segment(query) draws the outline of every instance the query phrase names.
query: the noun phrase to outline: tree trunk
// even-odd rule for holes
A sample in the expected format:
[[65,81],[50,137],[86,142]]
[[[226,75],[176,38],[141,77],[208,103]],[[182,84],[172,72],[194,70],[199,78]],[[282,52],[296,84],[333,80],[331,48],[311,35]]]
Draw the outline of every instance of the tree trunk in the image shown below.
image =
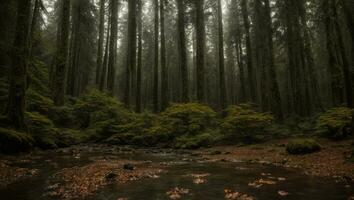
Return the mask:
[[99,25],[99,29],[98,48],[97,57],[96,76],[96,85],[99,87],[101,75],[103,62],[103,53],[104,37],[105,11],[105,0],[100,0],[100,14]]
[[108,66],[109,48],[110,30],[110,22],[109,20],[107,27],[108,25],[107,29],[106,42],[105,51],[104,55],[103,60],[102,70],[100,74],[101,75],[99,89],[100,87],[100,91],[105,91],[107,87],[107,78]]
[[159,2],[158,0],[154,0],[154,56],[153,75],[153,110],[156,114],[159,110],[159,92],[158,94],[159,86],[159,79],[158,75],[159,69],[159,44]]
[[248,78],[248,82],[250,93],[251,101],[255,103],[257,101],[256,96],[255,76],[253,71],[253,56],[251,42],[250,32],[250,28],[249,15],[247,5],[247,0],[242,0],[241,3],[242,13],[244,25],[246,36],[246,44],[247,62]]
[[195,1],[196,5],[196,41],[197,45],[196,52],[196,58],[197,90],[197,98],[199,103],[205,103],[205,76],[204,78],[205,70],[205,39],[205,29],[204,8],[204,0],[197,0],[199,1]]
[[126,76],[125,93],[124,98],[124,102],[126,107],[129,108],[130,104],[130,98],[131,82],[132,72],[135,68],[136,62],[136,0],[130,0],[128,3],[128,8],[129,6],[128,13],[128,32],[127,55]]
[[331,84],[332,98],[332,102],[333,106],[337,106],[341,104],[343,99],[344,94],[343,93],[343,89],[341,85],[342,74],[341,70],[339,66],[340,64],[338,58],[336,54],[336,44],[335,35],[333,32],[334,27],[334,23],[333,10],[331,9],[330,2],[329,0],[323,0],[322,3],[322,7],[325,18],[325,24],[326,34],[327,46],[329,69],[331,77]]
[[137,113],[140,113],[141,111],[141,96],[142,90],[141,92],[142,82],[142,0],[138,0],[138,57],[137,70],[136,97],[136,106],[135,108]]
[[57,47],[56,62],[56,68],[54,74],[54,82],[52,90],[53,92],[53,98],[55,105],[60,106],[64,105],[65,89],[66,73],[67,69],[68,47],[69,32],[70,16],[70,0],[63,0],[62,4],[61,13],[61,19],[59,24],[60,28],[58,28],[59,32],[58,32],[60,40],[59,46]]
[[338,21],[338,16],[337,12],[336,1],[332,0],[332,7],[334,14],[334,18],[335,28],[338,39],[339,50],[341,55],[342,63],[343,61],[342,68],[344,80],[344,86],[346,93],[346,102],[348,107],[354,107],[353,96],[352,83],[352,78],[350,70],[350,62],[347,57],[345,47],[344,40],[342,34],[341,28]]
[[109,52],[108,67],[107,88],[109,93],[113,96],[114,94],[115,81],[116,69],[115,71],[117,52],[116,53],[117,48],[117,44],[118,24],[118,0],[111,0],[110,4],[111,10],[111,18],[110,23],[111,21],[110,37]]
[[168,107],[169,101],[169,94],[168,75],[168,71],[166,61],[166,50],[165,31],[165,0],[160,0],[160,16],[161,36],[161,109],[164,110]]
[[177,21],[178,27],[178,46],[179,60],[180,70],[181,80],[180,80],[182,92],[182,102],[185,103],[189,102],[189,94],[188,90],[189,86],[188,81],[188,70],[187,61],[186,44],[185,23],[185,11],[184,0],[176,0],[177,2],[178,16],[178,23]]
[[218,0],[218,36],[219,40],[218,44],[219,50],[218,48],[219,60],[219,100],[220,108],[222,109],[226,109],[227,105],[226,86],[225,79],[225,75],[224,56],[224,51],[223,28],[222,9],[221,0]]
[[15,38],[12,48],[11,57],[12,63],[9,77],[10,83],[9,90],[8,103],[6,111],[7,116],[9,120],[16,129],[22,130],[26,130],[26,126],[25,122],[24,117],[26,106],[25,102],[26,94],[27,71],[29,51],[29,33],[28,31],[30,27],[29,23],[30,16],[31,0],[18,0],[17,10],[18,14],[17,15]]

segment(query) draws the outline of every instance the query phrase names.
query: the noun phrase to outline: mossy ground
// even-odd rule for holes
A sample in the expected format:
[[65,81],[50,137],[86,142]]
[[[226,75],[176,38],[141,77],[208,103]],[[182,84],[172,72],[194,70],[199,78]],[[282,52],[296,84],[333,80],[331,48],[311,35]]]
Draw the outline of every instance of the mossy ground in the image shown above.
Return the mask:
[[315,140],[313,139],[296,139],[289,142],[286,147],[287,152],[291,154],[307,154],[319,151],[321,148],[320,144]]

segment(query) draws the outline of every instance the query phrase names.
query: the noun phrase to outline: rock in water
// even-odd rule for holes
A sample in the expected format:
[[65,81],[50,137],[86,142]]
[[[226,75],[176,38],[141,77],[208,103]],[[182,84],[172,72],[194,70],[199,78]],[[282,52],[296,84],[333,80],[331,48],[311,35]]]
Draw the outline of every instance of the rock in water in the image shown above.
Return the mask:
[[123,169],[128,170],[134,170],[134,166],[131,164],[124,164],[123,167]]

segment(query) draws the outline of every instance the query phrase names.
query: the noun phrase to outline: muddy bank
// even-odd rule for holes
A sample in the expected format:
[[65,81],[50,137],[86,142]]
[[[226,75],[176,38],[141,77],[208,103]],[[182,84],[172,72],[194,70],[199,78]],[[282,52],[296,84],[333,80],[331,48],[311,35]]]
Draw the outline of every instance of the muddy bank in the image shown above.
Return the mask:
[[273,164],[289,168],[294,168],[302,170],[305,174],[318,176],[339,178],[345,181],[350,181],[354,180],[354,163],[347,160],[350,155],[353,141],[332,142],[327,140],[319,140],[322,147],[321,151],[315,153],[304,155],[291,155],[286,152],[285,147],[289,140],[280,140],[278,141],[274,141],[263,144],[259,144],[255,145],[238,147],[232,146],[221,146],[199,151],[200,156],[207,160],[214,160],[233,161],[237,160],[251,162],[257,162]]

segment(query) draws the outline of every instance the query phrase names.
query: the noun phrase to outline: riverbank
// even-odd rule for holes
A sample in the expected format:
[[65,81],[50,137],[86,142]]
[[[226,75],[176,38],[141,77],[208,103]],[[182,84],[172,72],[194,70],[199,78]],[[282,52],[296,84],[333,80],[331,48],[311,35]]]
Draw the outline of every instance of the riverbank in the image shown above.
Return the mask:
[[287,153],[285,147],[289,140],[277,140],[261,144],[245,146],[223,146],[215,147],[205,150],[199,151],[200,155],[207,160],[239,161],[256,162],[267,163],[288,168],[293,168],[302,170],[304,174],[326,177],[331,177],[345,181],[354,181],[354,163],[347,161],[351,154],[353,140],[341,141],[333,141],[322,139],[319,142],[321,146],[321,151],[305,155],[291,155]]

